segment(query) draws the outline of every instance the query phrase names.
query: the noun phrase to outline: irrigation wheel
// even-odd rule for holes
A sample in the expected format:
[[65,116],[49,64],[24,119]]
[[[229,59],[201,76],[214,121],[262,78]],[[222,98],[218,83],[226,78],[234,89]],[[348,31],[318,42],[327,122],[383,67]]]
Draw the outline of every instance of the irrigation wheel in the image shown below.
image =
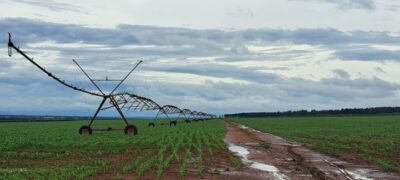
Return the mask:
[[92,130],[90,126],[85,125],[83,126],[79,129],[79,134],[84,135],[91,135],[92,134]]
[[148,127],[155,127],[155,124],[152,122],[151,121],[148,125]]
[[170,121],[170,126],[176,126],[177,125],[177,121],[172,121],[171,123]]
[[137,133],[137,128],[133,125],[127,125],[124,130],[124,133],[127,135],[136,135]]

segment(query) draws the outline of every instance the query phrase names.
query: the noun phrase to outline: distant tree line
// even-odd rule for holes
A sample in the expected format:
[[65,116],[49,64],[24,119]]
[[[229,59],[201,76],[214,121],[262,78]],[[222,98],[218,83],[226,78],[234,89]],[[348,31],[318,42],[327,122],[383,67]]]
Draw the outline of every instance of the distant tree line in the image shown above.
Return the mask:
[[20,122],[39,121],[68,121],[81,120],[85,120],[89,119],[89,117],[79,116],[54,116],[42,115],[44,116],[36,115],[0,115],[0,122]]
[[[56,116],[42,115],[44,116],[38,115],[0,115],[0,122],[21,122],[40,121],[72,121],[83,120],[87,120],[91,119],[91,117],[85,116]],[[112,118],[101,117],[97,117],[97,119],[110,119]]]
[[[89,120],[93,117],[89,116],[61,116],[41,115],[0,115],[0,123],[3,122],[28,122],[47,121],[72,121]],[[120,118],[118,117],[96,117],[96,119],[101,120],[120,120]],[[127,117],[128,120],[138,120],[138,119],[142,120],[147,118],[149,117]]]
[[400,114],[400,107],[375,107],[371,108],[346,108],[334,110],[309,110],[311,111],[305,110],[292,111],[276,112],[253,112],[241,113],[229,114],[225,114],[225,117],[245,117],[249,118],[254,117],[276,117],[299,116],[319,116],[352,115],[367,115],[390,114]]

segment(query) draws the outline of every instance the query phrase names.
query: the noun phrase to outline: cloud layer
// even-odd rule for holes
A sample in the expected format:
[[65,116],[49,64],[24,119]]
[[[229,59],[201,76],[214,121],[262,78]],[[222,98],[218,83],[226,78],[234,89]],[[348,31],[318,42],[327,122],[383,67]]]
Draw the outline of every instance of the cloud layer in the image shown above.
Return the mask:
[[[101,78],[108,76],[112,78],[120,77],[140,58],[146,61],[122,89],[152,98],[161,104],[175,104],[181,107],[216,113],[229,113],[243,111],[266,111],[378,106],[395,106],[400,97],[398,91],[400,87],[395,78],[397,74],[391,69],[398,66],[400,49],[395,47],[400,43],[400,37],[390,32],[356,31],[345,32],[332,28],[300,29],[291,30],[281,29],[251,29],[236,31],[226,31],[215,29],[196,30],[187,28],[177,28],[130,25],[123,24],[113,28],[93,28],[72,24],[60,24],[21,18],[0,19],[1,38],[0,43],[7,44],[7,32],[12,32],[14,42],[48,69],[67,81],[89,89],[94,90],[72,63],[71,58],[77,59],[91,75]],[[1,113],[32,113],[89,115],[96,106],[98,99],[85,96],[67,89],[47,78],[16,54],[11,58],[6,57],[6,48],[0,56],[0,93],[7,95],[0,104]],[[104,87],[112,86],[105,83]]]
[[297,1],[312,2],[316,2],[327,3],[336,4],[339,8],[344,9],[358,9],[373,10],[376,8],[375,1],[373,0],[291,0],[293,1]]

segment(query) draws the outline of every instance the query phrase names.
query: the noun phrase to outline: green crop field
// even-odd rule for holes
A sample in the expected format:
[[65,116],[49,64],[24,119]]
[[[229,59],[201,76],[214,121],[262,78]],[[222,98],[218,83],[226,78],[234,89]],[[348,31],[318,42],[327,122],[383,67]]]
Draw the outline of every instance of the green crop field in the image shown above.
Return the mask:
[[[122,131],[102,132],[95,132],[90,136],[82,136],[77,133],[80,126],[87,123],[87,121],[41,122],[13,122],[0,124],[0,179],[85,179],[91,177],[106,179],[123,177],[127,175],[138,179],[147,178],[161,178],[168,172],[174,172],[174,177],[178,179],[194,172],[198,177],[213,169],[212,163],[218,160],[220,154],[228,151],[223,141],[226,131],[223,121],[213,120],[201,122],[194,122],[190,124],[180,123],[175,127],[158,123],[155,128],[146,127],[149,121],[130,121],[136,125],[139,131],[137,136],[127,136]],[[233,121],[292,140],[307,144],[309,147],[330,155],[341,156],[347,154],[381,166],[386,170],[400,172],[400,116],[362,116],[358,117],[318,117],[237,119]],[[106,127],[123,128],[123,121],[96,121],[94,128]],[[231,154],[228,156],[230,167],[239,167],[240,161]]]
[[[106,173],[111,173],[115,175],[131,174],[135,177],[141,177],[150,174],[154,177],[162,177],[163,173],[174,164],[178,170],[180,177],[184,177],[186,170],[190,166],[196,170],[199,176],[204,172],[206,160],[214,157],[214,153],[226,149],[223,140],[226,130],[222,121],[213,120],[188,124],[180,123],[175,127],[157,125],[154,129],[147,127],[148,121],[130,121],[136,125],[139,131],[137,136],[125,136],[122,131],[102,132],[95,132],[90,136],[82,136],[78,134],[79,127],[87,122],[80,121],[68,122],[29,122],[1,123],[0,130],[0,179],[67,179],[76,178],[80,179]],[[97,121],[93,127],[124,127],[123,121]]]
[[304,143],[312,148],[327,154],[337,156],[342,156],[348,154],[354,155],[364,160],[381,166],[387,171],[391,171],[400,172],[400,116],[359,116],[357,117],[307,117],[285,118],[265,118],[243,119],[236,119],[234,121],[256,129],[261,131],[270,133],[292,140],[299,142]]

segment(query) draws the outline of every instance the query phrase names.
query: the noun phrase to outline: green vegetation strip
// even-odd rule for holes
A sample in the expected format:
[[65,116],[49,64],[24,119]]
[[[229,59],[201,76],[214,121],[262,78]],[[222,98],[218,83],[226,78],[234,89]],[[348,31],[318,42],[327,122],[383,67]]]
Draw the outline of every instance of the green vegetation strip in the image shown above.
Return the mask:
[[[196,169],[200,176],[204,173],[205,159],[214,159],[214,153],[220,150],[226,150],[223,140],[226,130],[222,121],[214,120],[187,124],[180,123],[175,127],[170,127],[168,121],[163,121],[166,125],[157,124],[155,128],[146,127],[149,121],[130,121],[138,127],[139,133],[135,136],[124,135],[122,131],[102,132],[96,132],[91,136],[82,136],[77,133],[80,126],[86,123],[81,121],[67,122],[34,122],[0,123],[0,179],[32,178],[37,179],[70,179],[71,177],[79,179],[105,172],[113,174],[131,174],[136,177],[148,174],[160,178],[167,169],[173,165],[177,166],[180,176],[184,176],[188,166]],[[94,128],[99,127],[123,128],[124,124],[119,121],[97,121]]]
[[104,172],[107,166],[106,162],[102,161],[93,161],[82,165],[74,164],[69,164],[65,166],[56,166],[44,168],[43,167],[39,168],[8,168],[0,169],[0,175],[1,179],[73,179],[83,179],[86,177],[92,176],[99,172]]
[[312,148],[327,154],[337,156],[348,154],[358,156],[364,160],[378,165],[382,167],[387,171],[400,172],[400,116],[358,116],[356,117],[309,117],[287,118],[265,118],[243,119],[234,119],[235,122],[254,128],[261,131],[271,133],[288,139],[307,144]]

